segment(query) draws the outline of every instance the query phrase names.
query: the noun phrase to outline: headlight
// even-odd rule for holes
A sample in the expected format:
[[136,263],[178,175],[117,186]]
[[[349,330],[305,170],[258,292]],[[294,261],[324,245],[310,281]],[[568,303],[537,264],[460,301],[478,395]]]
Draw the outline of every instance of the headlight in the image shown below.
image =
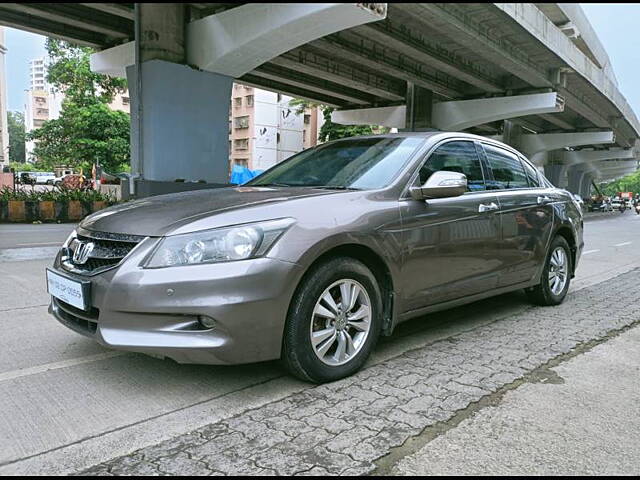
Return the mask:
[[242,260],[262,256],[271,247],[284,231],[294,223],[294,219],[286,218],[277,220],[254,223],[166,237],[162,239],[144,265],[147,268],[154,268]]

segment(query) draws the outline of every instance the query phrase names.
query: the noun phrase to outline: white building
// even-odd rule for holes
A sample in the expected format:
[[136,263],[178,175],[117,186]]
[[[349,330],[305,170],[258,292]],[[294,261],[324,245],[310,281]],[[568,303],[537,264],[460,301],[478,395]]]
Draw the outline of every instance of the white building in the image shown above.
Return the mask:
[[264,170],[317,143],[318,129],[322,122],[322,116],[317,107],[298,114],[297,107],[288,104],[293,98],[285,95],[234,83],[231,102],[229,127],[230,165],[242,165],[254,170]]

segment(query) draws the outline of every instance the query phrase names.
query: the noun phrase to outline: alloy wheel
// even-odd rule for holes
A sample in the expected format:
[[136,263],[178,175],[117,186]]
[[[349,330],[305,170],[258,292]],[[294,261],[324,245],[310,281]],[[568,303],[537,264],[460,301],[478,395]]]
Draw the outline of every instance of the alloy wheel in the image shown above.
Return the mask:
[[559,295],[565,287],[568,275],[568,264],[566,251],[561,247],[556,247],[551,255],[549,269],[549,288],[554,295]]
[[317,357],[324,363],[331,366],[340,366],[350,361],[362,350],[371,328],[372,315],[370,298],[365,288],[357,281],[350,279],[343,279],[335,282],[326,289],[317,301],[312,314],[310,333],[311,343]]

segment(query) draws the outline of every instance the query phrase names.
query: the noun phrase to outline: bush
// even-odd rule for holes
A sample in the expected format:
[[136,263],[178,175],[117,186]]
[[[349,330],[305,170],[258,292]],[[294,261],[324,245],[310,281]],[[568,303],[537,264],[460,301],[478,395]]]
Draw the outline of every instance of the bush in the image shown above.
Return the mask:
[[52,190],[42,191],[38,191],[34,189],[14,190],[10,187],[3,187],[0,191],[0,201],[27,201],[31,202],[48,201],[62,202],[75,201],[88,202],[103,201],[109,204],[115,203],[115,197],[108,193],[103,193],[93,190],[80,190],[57,187]]

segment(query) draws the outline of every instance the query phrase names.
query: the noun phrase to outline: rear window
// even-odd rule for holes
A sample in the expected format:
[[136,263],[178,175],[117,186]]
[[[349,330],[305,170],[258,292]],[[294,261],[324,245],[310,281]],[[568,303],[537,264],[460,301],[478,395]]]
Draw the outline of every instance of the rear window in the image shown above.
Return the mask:
[[493,180],[487,182],[487,189],[505,189],[528,188],[529,182],[521,161],[517,156],[506,150],[491,145],[483,144],[483,147],[486,154],[488,163],[493,175]]

